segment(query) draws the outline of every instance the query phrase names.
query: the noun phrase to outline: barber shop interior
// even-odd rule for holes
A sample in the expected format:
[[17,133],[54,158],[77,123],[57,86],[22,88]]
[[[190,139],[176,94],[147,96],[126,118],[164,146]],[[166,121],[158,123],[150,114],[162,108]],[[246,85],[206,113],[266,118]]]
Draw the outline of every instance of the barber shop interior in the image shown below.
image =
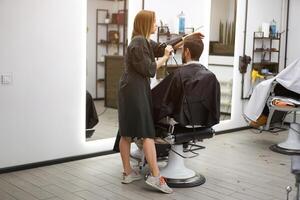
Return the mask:
[[299,0],[95,0],[0,0],[0,200],[176,200],[300,200],[300,49]]

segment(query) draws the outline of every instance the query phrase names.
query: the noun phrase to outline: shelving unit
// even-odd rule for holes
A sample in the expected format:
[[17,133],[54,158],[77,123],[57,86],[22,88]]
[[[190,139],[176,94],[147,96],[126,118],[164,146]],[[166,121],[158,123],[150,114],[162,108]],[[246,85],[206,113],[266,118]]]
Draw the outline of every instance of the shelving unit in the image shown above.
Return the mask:
[[[109,9],[97,9],[96,12],[96,91],[96,95],[95,100],[101,100],[105,99],[106,78],[105,75],[105,56],[110,55],[125,55],[125,52],[127,44],[127,39],[126,34],[127,30],[126,17],[127,12],[126,7],[126,1],[124,1],[124,9],[120,10],[116,13],[109,13]],[[107,15],[112,14],[111,18],[118,17],[117,22],[115,18],[110,20],[113,22],[105,23],[103,16],[109,16]],[[104,72],[101,76],[99,75],[100,69]],[[112,49],[115,52],[111,52]]]
[[[264,32],[254,32],[253,37],[253,45],[252,60],[253,58],[252,65],[252,69],[257,70],[260,74],[264,75],[275,75],[278,73],[280,60],[280,50],[281,38],[281,34],[276,34],[276,37],[268,36],[269,37],[264,36]],[[269,72],[266,74],[265,71]]]

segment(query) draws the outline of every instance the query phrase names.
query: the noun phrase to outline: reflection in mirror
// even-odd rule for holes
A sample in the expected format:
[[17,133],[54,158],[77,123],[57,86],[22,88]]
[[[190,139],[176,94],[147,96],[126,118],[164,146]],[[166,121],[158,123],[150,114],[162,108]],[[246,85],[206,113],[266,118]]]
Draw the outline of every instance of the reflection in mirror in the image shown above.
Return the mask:
[[221,109],[220,107],[221,115],[220,120],[229,120],[231,116],[231,110],[232,88],[233,75],[234,55],[235,34],[236,16],[236,0],[211,0],[211,20],[210,35],[209,56],[208,67],[217,77],[220,83],[221,89]]
[[118,129],[117,91],[119,79],[124,67],[124,56],[127,44],[127,1],[125,0],[112,1],[104,0],[87,0],[87,74],[86,79],[87,90],[86,113],[86,137],[87,141],[116,137]]

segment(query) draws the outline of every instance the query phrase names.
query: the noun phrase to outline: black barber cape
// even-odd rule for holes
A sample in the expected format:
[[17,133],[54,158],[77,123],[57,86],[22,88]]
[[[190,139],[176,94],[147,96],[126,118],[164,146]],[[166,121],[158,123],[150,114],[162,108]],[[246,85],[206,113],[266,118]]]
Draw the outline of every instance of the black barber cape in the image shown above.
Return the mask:
[[215,75],[210,71],[200,64],[194,62],[181,67],[169,75],[155,87],[152,90],[153,116],[155,123],[167,116],[174,118],[180,125],[201,125],[206,127],[210,127],[219,123],[220,113],[220,85]]
[[94,104],[93,99],[91,95],[87,90],[86,92],[86,129],[90,129],[94,127],[99,121],[96,109]]

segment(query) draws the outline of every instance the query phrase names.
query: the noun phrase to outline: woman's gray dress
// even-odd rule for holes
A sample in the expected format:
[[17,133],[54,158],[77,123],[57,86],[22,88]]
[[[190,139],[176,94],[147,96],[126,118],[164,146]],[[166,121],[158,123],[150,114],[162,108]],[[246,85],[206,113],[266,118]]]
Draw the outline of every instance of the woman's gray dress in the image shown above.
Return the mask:
[[118,104],[119,124],[120,136],[144,138],[155,138],[155,131],[152,113],[152,107],[150,83],[150,77],[155,77],[156,67],[156,63],[152,48],[147,39],[141,36],[135,36],[132,40],[127,49],[127,53],[125,59],[125,70],[119,82]]

